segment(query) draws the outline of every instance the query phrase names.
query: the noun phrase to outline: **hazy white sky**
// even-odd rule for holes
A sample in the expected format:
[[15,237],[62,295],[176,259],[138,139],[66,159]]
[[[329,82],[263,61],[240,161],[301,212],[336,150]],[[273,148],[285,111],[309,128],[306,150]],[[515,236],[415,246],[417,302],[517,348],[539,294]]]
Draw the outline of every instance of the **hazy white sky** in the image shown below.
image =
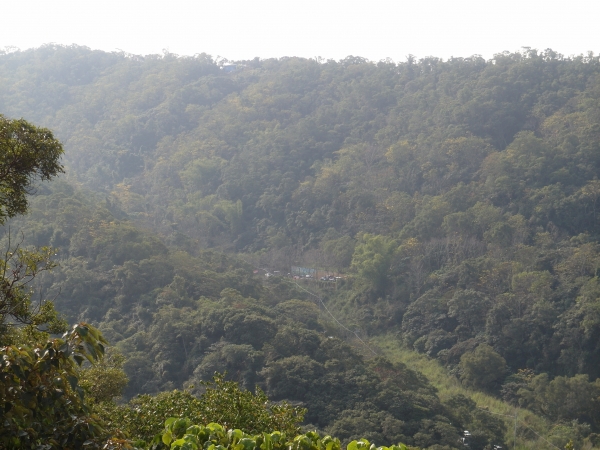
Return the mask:
[[340,59],[348,55],[362,56],[372,60],[391,58],[396,61],[403,61],[407,55],[443,57],[481,55],[487,58],[505,50],[515,51],[524,46],[540,49],[550,48],[566,55],[600,51],[599,0],[410,0],[319,0],[171,0],[167,1],[143,0],[30,0],[8,1],[1,1],[3,19],[0,28],[0,47],[15,46],[24,49],[40,46],[45,43],[76,44],[109,51],[120,50],[136,54],[162,53],[163,48],[184,56],[203,52],[231,59],[242,59],[290,56],[317,57]]

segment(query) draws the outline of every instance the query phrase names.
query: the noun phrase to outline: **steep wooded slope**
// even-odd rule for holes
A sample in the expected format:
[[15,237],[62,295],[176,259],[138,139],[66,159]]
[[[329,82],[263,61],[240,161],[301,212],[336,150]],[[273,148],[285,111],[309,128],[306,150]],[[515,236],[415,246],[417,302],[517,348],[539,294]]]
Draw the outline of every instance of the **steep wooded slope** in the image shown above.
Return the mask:
[[[46,48],[0,56],[0,110],[10,116],[24,116],[55,129],[66,144],[69,177],[106,198],[105,213],[90,212],[91,231],[74,231],[79,216],[60,213],[37,230],[40,244],[47,239],[62,247],[65,259],[95,262],[83,268],[90,277],[106,279],[82,295],[83,283],[74,280],[72,292],[63,296],[67,312],[101,320],[124,342],[143,328],[129,325],[130,316],[149,327],[161,308],[158,288],[181,293],[168,302],[176,313],[204,296],[219,300],[221,291],[202,292],[211,282],[185,267],[206,267],[173,249],[191,250],[195,257],[204,258],[208,249],[245,252],[245,260],[257,260],[282,271],[295,264],[340,270],[351,276],[345,288],[323,294],[344,319],[370,333],[394,332],[405,345],[438,358],[468,384],[563,421],[577,419],[599,427],[595,400],[564,407],[560,398],[597,398],[599,367],[598,211],[600,156],[600,66],[597,56],[565,58],[550,51],[497,55],[491,62],[479,58],[372,63],[358,58],[324,62],[294,58],[240,62],[232,73],[223,71],[210,57],[180,58],[170,55],[148,57],[92,52],[84,48]],[[252,278],[236,285],[243,298],[287,300],[300,297],[301,293],[265,294]],[[251,269],[231,261],[221,266],[220,288]],[[170,379],[156,362],[147,377],[155,383],[181,383],[186,377]],[[85,300],[104,291],[107,304]],[[155,230],[161,239],[135,228],[133,223]],[[163,355],[186,355],[172,345]],[[148,348],[130,349],[141,358]],[[53,215],[53,203],[45,203],[46,214]],[[68,209],[69,200],[55,200]]]

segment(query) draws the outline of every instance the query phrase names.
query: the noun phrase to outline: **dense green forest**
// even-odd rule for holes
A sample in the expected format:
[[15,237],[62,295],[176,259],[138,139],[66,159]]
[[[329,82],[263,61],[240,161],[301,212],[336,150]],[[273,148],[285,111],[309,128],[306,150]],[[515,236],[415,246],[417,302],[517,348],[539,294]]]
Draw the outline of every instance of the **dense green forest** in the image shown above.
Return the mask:
[[[563,434],[551,442],[562,447],[570,440],[583,449],[599,444],[600,352],[600,220],[600,59],[592,55],[567,58],[549,50],[499,54],[487,61],[479,57],[372,62],[356,57],[330,61],[289,58],[232,62],[199,56],[110,54],[81,47],[50,47],[0,54],[0,113],[51,128],[64,145],[65,176],[39,186],[29,200],[29,214],[10,220],[11,240],[22,234],[23,244],[56,247],[58,267],[36,278],[36,293],[50,299],[68,322],[92,322],[125,357],[124,368],[129,378],[125,398],[183,388],[200,395],[200,382],[221,371],[247,389],[262,388],[271,399],[299,402],[307,409],[304,426],[329,432],[346,441],[363,437],[378,443],[402,442],[423,447],[456,448],[465,428],[480,434],[472,449],[507,444],[511,435],[501,418],[480,411],[469,397],[440,395],[427,378],[403,364],[386,361],[369,338],[383,337],[436,360],[473,392],[480,391],[536,414]],[[287,274],[295,265],[343,275],[337,283],[264,276],[262,269]],[[522,433],[523,448],[536,437]]]

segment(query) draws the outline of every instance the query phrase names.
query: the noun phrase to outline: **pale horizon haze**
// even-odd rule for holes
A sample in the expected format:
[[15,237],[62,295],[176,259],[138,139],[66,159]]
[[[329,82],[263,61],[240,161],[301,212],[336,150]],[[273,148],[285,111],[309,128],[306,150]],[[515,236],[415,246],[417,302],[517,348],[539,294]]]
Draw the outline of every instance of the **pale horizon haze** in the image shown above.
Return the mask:
[[397,1],[379,0],[364,1],[266,0],[195,1],[173,0],[169,1],[59,0],[52,1],[22,0],[18,2],[3,2],[4,23],[0,29],[0,49],[14,46],[23,50],[51,43],[66,45],[76,44],[106,51],[122,51],[135,54],[160,54],[164,51],[181,55],[204,53],[233,60],[294,56],[312,58],[341,59],[349,55],[364,57],[373,61],[389,58],[395,61],[404,61],[409,54],[418,58],[433,56],[443,58],[480,55],[487,59],[504,51],[514,52],[526,47],[542,50],[549,48],[566,56],[600,52],[598,17],[600,2],[576,0],[568,1],[492,1],[456,0]]

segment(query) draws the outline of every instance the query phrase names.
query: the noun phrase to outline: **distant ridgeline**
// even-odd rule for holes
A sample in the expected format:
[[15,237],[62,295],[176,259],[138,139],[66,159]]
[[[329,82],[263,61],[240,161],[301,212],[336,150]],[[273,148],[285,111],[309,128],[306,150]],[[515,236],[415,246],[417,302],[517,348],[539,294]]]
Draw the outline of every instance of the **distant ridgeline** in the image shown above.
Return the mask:
[[271,398],[305,402],[307,422],[341,438],[453,447],[472,423],[485,434],[480,446],[502,444],[504,429],[489,416],[476,416],[474,403],[459,397],[440,400],[432,386],[417,372],[379,359],[367,361],[321,313],[312,296],[285,277],[265,277],[258,267],[292,275],[292,266],[343,275],[346,282],[318,294],[339,319],[365,336],[386,334],[417,351],[438,359],[465,384],[536,412],[566,427],[562,437],[593,443],[600,426],[600,286],[600,60],[594,55],[566,58],[549,50],[498,54],[489,62],[479,57],[373,63],[353,56],[337,62],[289,58],[219,63],[207,55],[185,58],[170,54],[143,57],[71,47],[46,46],[35,50],[0,54],[0,113],[51,128],[65,145],[66,178],[39,186],[28,216],[12,221],[13,230],[22,229],[27,243],[57,246],[60,267],[43,278],[40,288],[71,321],[90,320],[124,353],[130,382],[127,396],[184,387],[224,370],[247,388],[262,387]]

